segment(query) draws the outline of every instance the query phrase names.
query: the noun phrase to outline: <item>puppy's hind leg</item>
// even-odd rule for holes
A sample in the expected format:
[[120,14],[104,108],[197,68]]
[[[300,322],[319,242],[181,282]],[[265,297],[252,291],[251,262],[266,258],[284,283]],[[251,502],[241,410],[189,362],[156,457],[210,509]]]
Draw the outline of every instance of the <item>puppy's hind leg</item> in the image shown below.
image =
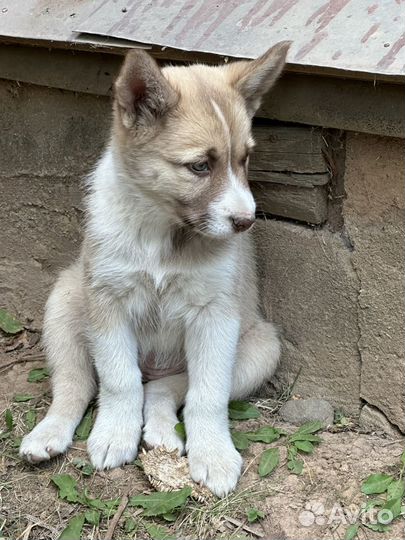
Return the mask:
[[175,432],[175,426],[178,422],[177,411],[184,402],[185,396],[187,389],[187,373],[182,373],[147,382],[145,386],[144,416],[145,426],[144,424],[143,439],[146,445],[150,447],[156,447],[163,446],[170,450],[177,450],[181,455],[184,451],[184,443],[180,436]]
[[94,394],[96,387],[93,367],[87,352],[82,334],[83,330],[83,296],[81,288],[81,277],[79,267],[75,265],[62,273],[51,294],[47,303],[44,324],[44,342],[47,355],[48,365],[51,371],[53,400],[46,417],[35,427],[33,431],[24,437],[20,449],[20,456],[31,462],[37,462],[47,460],[56,455],[65,452],[71,443],[75,429],[80,421],[87,406]]
[[234,370],[233,381],[231,393],[231,399],[241,399],[253,393],[265,382],[269,380],[276,370],[279,361],[280,353],[280,343],[277,331],[273,324],[259,319],[241,336],[239,344],[236,363]]

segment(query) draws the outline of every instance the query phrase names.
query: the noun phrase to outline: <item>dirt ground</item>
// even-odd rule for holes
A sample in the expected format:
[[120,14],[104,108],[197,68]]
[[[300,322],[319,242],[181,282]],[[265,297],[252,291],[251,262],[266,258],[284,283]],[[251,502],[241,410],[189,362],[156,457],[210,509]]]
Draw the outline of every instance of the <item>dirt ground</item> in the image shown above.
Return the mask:
[[[354,424],[346,419],[344,423],[320,434],[322,441],[312,454],[304,457],[305,465],[302,475],[291,474],[285,465],[287,451],[280,441],[272,445],[280,445],[280,466],[267,478],[259,478],[257,468],[259,457],[268,446],[261,443],[254,443],[243,453],[245,468],[236,493],[221,502],[201,503],[189,502],[171,522],[156,518],[144,518],[138,508],[127,507],[115,527],[113,538],[252,538],[304,540],[343,539],[350,522],[368,498],[359,491],[362,481],[373,472],[399,473],[399,458],[404,448],[404,439],[389,439],[377,434],[360,433]],[[120,497],[125,493],[130,496],[154,491],[141,469],[136,463],[109,472],[93,472],[86,477],[77,466],[78,460],[88,460],[85,441],[75,441],[71,450],[67,454],[42,465],[32,466],[22,462],[18,456],[19,440],[33,422],[39,420],[45,413],[50,401],[49,378],[37,383],[26,381],[31,369],[45,366],[37,345],[28,349],[25,342],[21,351],[4,352],[4,342],[0,358],[0,539],[57,539],[70,519],[84,511],[80,504],[66,502],[60,499],[51,478],[55,474],[67,473],[77,480],[79,489],[85,489],[93,498],[108,499]],[[260,418],[236,423],[238,430],[249,431],[271,424],[290,432],[296,428],[282,423],[267,407],[266,399],[252,400],[262,412]],[[398,540],[405,538],[405,521],[403,516],[393,522],[390,532],[378,533],[365,528],[360,529],[358,538],[376,538]],[[104,515],[99,525],[84,524],[82,539],[104,539],[116,511],[116,507],[110,516]],[[6,432],[5,411],[11,410],[13,421],[12,435],[1,438],[1,431]],[[246,512],[253,507],[263,512],[264,517],[253,523],[248,522]],[[15,396],[33,396],[27,401],[15,401]],[[29,356],[30,362],[21,362]]]

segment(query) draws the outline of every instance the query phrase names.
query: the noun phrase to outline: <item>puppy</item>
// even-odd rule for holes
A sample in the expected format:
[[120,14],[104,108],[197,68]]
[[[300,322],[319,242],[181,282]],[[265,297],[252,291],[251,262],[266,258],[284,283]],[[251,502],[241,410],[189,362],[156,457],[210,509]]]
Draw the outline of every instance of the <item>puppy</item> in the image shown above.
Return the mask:
[[[192,479],[206,485],[216,496],[224,496],[236,487],[243,460],[234,447],[228,427],[228,400],[247,396],[273,375],[278,362],[280,347],[275,328],[259,315],[254,253],[250,231],[255,219],[255,204],[247,180],[248,161],[254,145],[250,124],[263,96],[283,70],[289,43],[281,42],[254,61],[238,61],[222,66],[193,65],[160,68],[148,54],[139,50],[129,51],[115,85],[113,126],[109,143],[89,181],[85,234],[79,260],[61,274],[47,302],[44,325],[44,342],[52,378],[53,402],[45,418],[22,441],[20,454],[30,462],[40,462],[66,451],[87,406],[98,390],[98,414],[87,445],[91,460],[96,469],[113,468],[135,460],[142,433],[145,445],[187,451]],[[179,407],[183,405],[187,437],[186,448],[174,429]]]

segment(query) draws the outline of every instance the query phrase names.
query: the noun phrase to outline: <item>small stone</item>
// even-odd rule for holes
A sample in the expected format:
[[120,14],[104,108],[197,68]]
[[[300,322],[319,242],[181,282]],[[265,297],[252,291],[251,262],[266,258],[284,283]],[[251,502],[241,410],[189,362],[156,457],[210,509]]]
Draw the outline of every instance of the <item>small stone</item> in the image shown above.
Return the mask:
[[299,484],[299,480],[297,476],[293,474],[290,474],[286,479],[286,483],[291,487],[295,487]]
[[397,438],[401,436],[399,429],[392,425],[387,419],[384,414],[374,407],[367,404],[362,407],[359,418],[359,423],[360,427],[366,431],[371,431],[382,432],[393,438]]
[[127,474],[125,470],[121,468],[117,468],[110,470],[106,471],[106,475],[107,475],[109,479],[113,479],[117,480],[121,478]]
[[326,426],[332,425],[334,418],[334,411],[330,403],[323,399],[309,398],[311,399],[291,400],[286,402],[280,409],[279,413],[282,419],[285,421],[295,425],[301,425],[310,421],[321,421]]

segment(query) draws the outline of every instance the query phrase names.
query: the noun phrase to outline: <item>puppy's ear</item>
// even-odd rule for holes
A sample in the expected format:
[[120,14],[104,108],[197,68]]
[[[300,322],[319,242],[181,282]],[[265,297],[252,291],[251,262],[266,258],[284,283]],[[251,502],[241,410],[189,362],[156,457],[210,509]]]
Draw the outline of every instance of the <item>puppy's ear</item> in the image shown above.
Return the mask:
[[176,104],[178,97],[175,91],[164,77],[155,60],[143,50],[132,50],[127,55],[114,87],[116,109],[125,127],[129,129],[135,126],[149,127],[162,117]]
[[255,60],[247,61],[237,61],[226,66],[228,81],[245,99],[249,114],[253,117],[260,105],[263,97],[273,85],[281,73],[285,64],[287,53],[291,44],[290,40],[278,43],[261,56]]

